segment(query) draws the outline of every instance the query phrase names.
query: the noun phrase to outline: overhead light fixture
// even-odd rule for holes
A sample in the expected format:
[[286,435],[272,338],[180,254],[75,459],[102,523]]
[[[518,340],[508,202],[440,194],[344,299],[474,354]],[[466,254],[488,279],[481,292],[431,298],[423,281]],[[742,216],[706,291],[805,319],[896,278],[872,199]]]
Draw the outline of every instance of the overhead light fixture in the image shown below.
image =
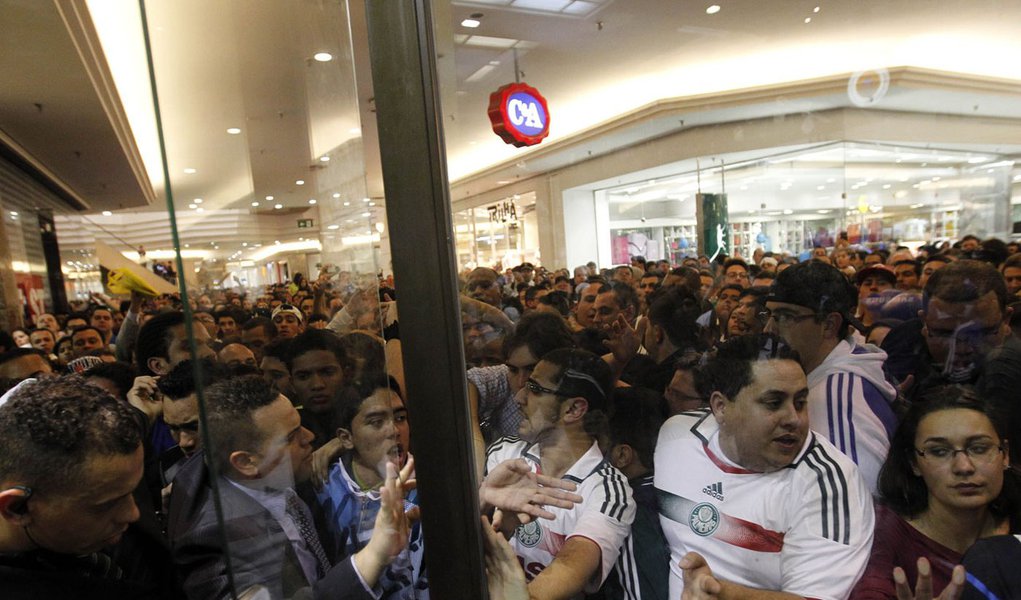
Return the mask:
[[242,247],[247,247],[248,243],[246,242],[242,242]]
[[309,199],[308,203],[311,205],[313,205],[317,204],[317,200],[315,199]]
[[376,205],[375,202],[369,202],[369,206],[374,206]]
[[350,202],[348,201],[346,201],[342,204],[345,206],[350,206]]
[[236,127],[231,127],[226,130],[228,134],[235,135],[237,135],[241,133],[241,129]]
[[[113,212],[106,210],[108,211],[102,211],[102,215],[105,216],[112,216]],[[11,211],[12,216],[16,216],[19,214],[16,212]]]
[[820,5],[813,8],[813,13],[819,13],[821,9]]
[[333,224],[326,227],[330,230],[335,230],[339,229],[340,226],[336,224]]
[[328,162],[330,161],[330,157],[325,155],[323,156],[321,156],[319,160],[322,162]]
[[371,215],[371,213],[369,212],[368,212],[361,213],[361,216],[364,217],[370,217]]
[[194,174],[198,171],[194,168],[189,168],[184,168],[183,171],[186,174]]
[[811,23],[812,20],[811,17],[807,17],[804,19],[804,23],[807,24]]
[[196,209],[197,207],[197,205],[195,204],[189,204],[188,207],[190,209]]
[[257,201],[253,201],[250,206],[257,207],[261,204]]
[[708,6],[705,11],[706,13],[711,15],[720,12],[721,8],[719,5],[715,4]]
[[376,231],[381,234],[384,230],[384,224],[381,222],[376,222],[375,227]]
[[481,24],[481,19],[484,15],[483,13],[478,12],[474,13],[471,13],[468,18],[463,19],[460,23],[462,27],[469,28],[478,28]]
[[203,203],[203,199],[201,198],[196,198],[192,201],[196,204],[201,204]]
[[788,215],[793,214],[793,210],[789,209],[785,209],[781,212],[785,215]]
[[274,200],[274,196],[270,195],[266,195],[268,196],[265,196],[265,200],[270,201]]
[[321,62],[330,62],[333,58],[332,54],[325,52],[319,52],[315,54],[314,53],[313,57],[316,61]]
[[276,209],[278,209],[278,210],[283,208],[283,205],[281,204],[277,204],[273,207]]
[[367,203],[371,201],[370,198],[366,198],[368,197],[364,198],[363,197],[363,202]]
[[300,186],[305,184],[305,181],[301,179],[299,179],[295,181],[295,184]]
[[339,193],[334,193],[333,192],[332,197],[336,199],[336,198],[340,198],[341,194]]

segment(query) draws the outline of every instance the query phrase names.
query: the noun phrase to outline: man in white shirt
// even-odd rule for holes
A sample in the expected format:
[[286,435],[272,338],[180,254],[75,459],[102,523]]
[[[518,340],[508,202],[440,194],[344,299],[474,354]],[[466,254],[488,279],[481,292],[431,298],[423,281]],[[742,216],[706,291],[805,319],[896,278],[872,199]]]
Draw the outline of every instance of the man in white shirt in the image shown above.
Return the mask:
[[524,417],[520,427],[521,438],[507,437],[497,440],[488,450],[487,473],[504,460],[524,458],[537,473],[575,483],[582,502],[569,509],[548,507],[555,519],[519,524],[513,514],[497,514],[494,518],[504,532],[524,569],[531,598],[567,599],[596,591],[611,571],[634,519],[635,507],[626,477],[603,458],[595,437],[612,385],[612,376],[606,363],[595,354],[575,349],[558,349],[544,355],[525,384],[525,392],[517,396]]
[[874,516],[871,496],[855,465],[822,436],[808,430],[807,379],[793,352],[775,336],[749,334],[724,343],[699,374],[700,389],[709,397],[710,411],[692,411],[672,417],[661,429],[655,453],[655,483],[660,503],[661,524],[671,551],[670,598],[762,599],[813,598],[820,600],[845,600],[866,566],[872,543]]

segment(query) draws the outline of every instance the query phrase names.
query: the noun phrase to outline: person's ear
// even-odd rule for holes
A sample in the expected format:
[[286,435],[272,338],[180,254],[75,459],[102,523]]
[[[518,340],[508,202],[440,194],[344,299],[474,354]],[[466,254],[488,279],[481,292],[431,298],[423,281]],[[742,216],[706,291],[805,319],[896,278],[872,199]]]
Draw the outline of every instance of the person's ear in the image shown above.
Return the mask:
[[709,399],[709,405],[711,410],[716,418],[717,422],[722,426],[724,422],[726,409],[729,402],[728,398],[725,395],[718,391],[713,391]]
[[620,470],[622,470],[634,462],[634,450],[630,445],[621,443],[614,446],[610,451],[609,460],[614,467]]
[[338,428],[336,432],[336,437],[340,442],[342,448],[346,451],[354,450],[353,435],[350,430],[343,428]]
[[259,467],[257,459],[257,455],[246,451],[235,451],[229,455],[229,463],[235,471],[247,478],[257,478],[259,475]]
[[30,509],[28,501],[31,496],[31,492],[28,487],[20,486],[13,486],[0,492],[0,517],[17,526],[22,527],[27,526],[31,521]]
[[587,400],[581,396],[567,399],[564,403],[564,412],[563,417],[565,422],[569,423],[574,422],[580,422],[588,411],[589,406]]
[[150,370],[157,375],[166,375],[170,370],[169,362],[166,358],[160,357],[150,357],[147,362],[147,365]]

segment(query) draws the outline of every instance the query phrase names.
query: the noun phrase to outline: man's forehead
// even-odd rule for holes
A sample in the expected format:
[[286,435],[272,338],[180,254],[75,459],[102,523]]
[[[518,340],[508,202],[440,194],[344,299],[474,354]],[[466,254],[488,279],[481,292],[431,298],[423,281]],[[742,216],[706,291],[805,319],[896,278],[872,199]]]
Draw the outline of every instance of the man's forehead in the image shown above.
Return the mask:
[[949,302],[938,297],[930,298],[926,312],[927,319],[999,319],[1002,315],[996,293],[992,291],[975,300],[956,302]]
[[340,362],[336,356],[328,350],[314,349],[299,355],[295,357],[292,364],[295,370],[302,369],[319,369],[333,366],[340,367]]
[[168,425],[175,425],[185,423],[196,419],[199,412],[197,396],[194,393],[186,397],[174,400],[167,398],[163,400],[164,420]]
[[132,492],[141,480],[143,469],[143,454],[141,444],[130,454],[105,454],[93,453],[86,458],[83,464],[83,485],[76,486],[71,498],[79,500],[82,505],[94,505],[118,498]]

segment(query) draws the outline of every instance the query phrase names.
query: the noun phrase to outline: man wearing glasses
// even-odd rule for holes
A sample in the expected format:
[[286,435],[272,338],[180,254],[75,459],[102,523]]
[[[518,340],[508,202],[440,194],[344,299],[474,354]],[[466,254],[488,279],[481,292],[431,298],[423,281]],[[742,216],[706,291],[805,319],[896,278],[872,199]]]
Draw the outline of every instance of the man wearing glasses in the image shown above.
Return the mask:
[[875,492],[881,467],[887,455],[897,420],[891,404],[898,392],[885,378],[882,365],[888,356],[873,346],[859,346],[851,335],[851,316],[857,304],[857,292],[837,268],[813,261],[792,266],[781,273],[771,288],[765,305],[770,315],[765,328],[780,335],[798,354],[802,367],[807,374],[809,390],[808,403],[811,429],[825,436],[858,465],[870,489]]
[[570,509],[547,507],[556,517],[551,521],[520,522],[514,514],[497,512],[493,521],[507,537],[524,570],[530,596],[534,598],[571,598],[598,590],[616,562],[635,515],[635,505],[625,476],[605,460],[596,440],[597,429],[607,408],[612,382],[611,370],[601,358],[584,350],[558,349],[543,356],[525,383],[525,393],[516,396],[524,418],[519,429],[521,439],[511,437],[501,438],[489,448],[487,460],[487,474],[504,460],[524,458],[537,473],[574,482],[583,501]]

